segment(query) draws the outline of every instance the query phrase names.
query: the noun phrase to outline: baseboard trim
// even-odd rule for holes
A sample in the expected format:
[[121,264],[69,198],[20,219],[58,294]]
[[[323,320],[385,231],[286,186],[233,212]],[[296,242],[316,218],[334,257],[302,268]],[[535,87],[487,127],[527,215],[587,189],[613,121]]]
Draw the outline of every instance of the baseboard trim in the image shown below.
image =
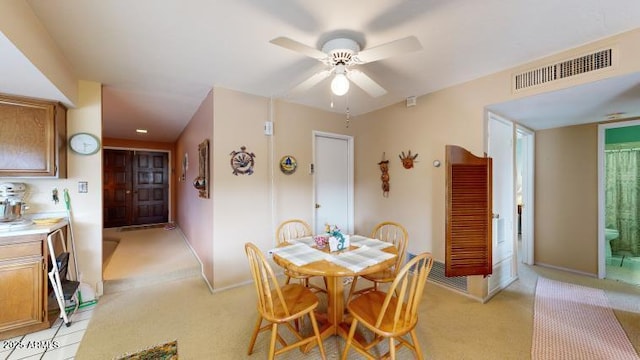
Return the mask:
[[204,267],[203,263],[194,249],[187,239],[186,235],[184,234],[179,226],[177,226],[171,231],[178,231],[180,234],[183,240],[200,265],[200,275],[206,284],[209,289],[210,292],[213,293],[215,292],[213,287],[211,283],[209,281],[204,273]]
[[581,275],[595,278],[599,277],[596,274],[580,271],[573,269],[562,267],[552,265],[538,262],[535,262],[534,266],[539,266],[544,268],[548,268],[558,270]]

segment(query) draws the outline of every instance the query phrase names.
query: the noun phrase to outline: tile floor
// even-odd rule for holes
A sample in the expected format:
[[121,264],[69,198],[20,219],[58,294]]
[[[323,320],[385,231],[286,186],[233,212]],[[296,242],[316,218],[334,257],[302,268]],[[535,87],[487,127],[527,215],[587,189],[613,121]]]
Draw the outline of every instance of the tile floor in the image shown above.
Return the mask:
[[65,326],[61,319],[57,319],[51,328],[37,332],[5,340],[0,340],[0,359],[7,360],[13,360],[26,359],[30,360],[41,359],[53,359],[57,360],[74,359],[76,353],[96,305],[91,305],[78,309],[75,313],[71,315],[71,324],[69,327]]
[[617,256],[606,259],[606,279],[616,280],[638,286],[640,286],[640,257],[626,257],[623,262],[621,257]]

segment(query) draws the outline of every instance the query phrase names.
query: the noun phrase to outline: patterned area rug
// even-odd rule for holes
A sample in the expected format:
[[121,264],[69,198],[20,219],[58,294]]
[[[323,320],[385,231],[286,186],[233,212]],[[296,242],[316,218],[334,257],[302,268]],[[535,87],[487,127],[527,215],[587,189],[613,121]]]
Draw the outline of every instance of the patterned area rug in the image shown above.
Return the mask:
[[118,358],[118,360],[171,360],[178,359],[177,341],[173,341],[160,345],[158,345],[148,349]]
[[565,360],[616,359],[625,360],[640,359],[609,305],[605,292],[599,289],[561,282],[539,277],[536,288],[535,299],[532,349],[532,360]]

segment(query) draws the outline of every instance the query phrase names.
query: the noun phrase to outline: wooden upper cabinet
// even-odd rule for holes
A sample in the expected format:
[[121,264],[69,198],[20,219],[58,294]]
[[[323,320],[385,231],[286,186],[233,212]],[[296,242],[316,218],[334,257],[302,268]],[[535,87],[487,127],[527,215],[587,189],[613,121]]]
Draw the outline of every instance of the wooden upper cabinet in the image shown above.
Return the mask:
[[51,177],[66,178],[66,108],[60,103],[4,95],[0,95],[0,177]]

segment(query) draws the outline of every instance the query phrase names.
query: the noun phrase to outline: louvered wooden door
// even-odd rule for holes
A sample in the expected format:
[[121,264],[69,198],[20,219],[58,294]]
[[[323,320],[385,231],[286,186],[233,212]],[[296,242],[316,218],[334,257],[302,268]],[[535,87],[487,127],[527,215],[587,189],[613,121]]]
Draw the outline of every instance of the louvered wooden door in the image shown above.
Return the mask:
[[488,275],[492,273],[492,159],[487,157],[477,157],[459,146],[446,145],[446,154],[447,175],[446,184],[446,232],[445,275],[449,277],[454,276],[477,275]]

